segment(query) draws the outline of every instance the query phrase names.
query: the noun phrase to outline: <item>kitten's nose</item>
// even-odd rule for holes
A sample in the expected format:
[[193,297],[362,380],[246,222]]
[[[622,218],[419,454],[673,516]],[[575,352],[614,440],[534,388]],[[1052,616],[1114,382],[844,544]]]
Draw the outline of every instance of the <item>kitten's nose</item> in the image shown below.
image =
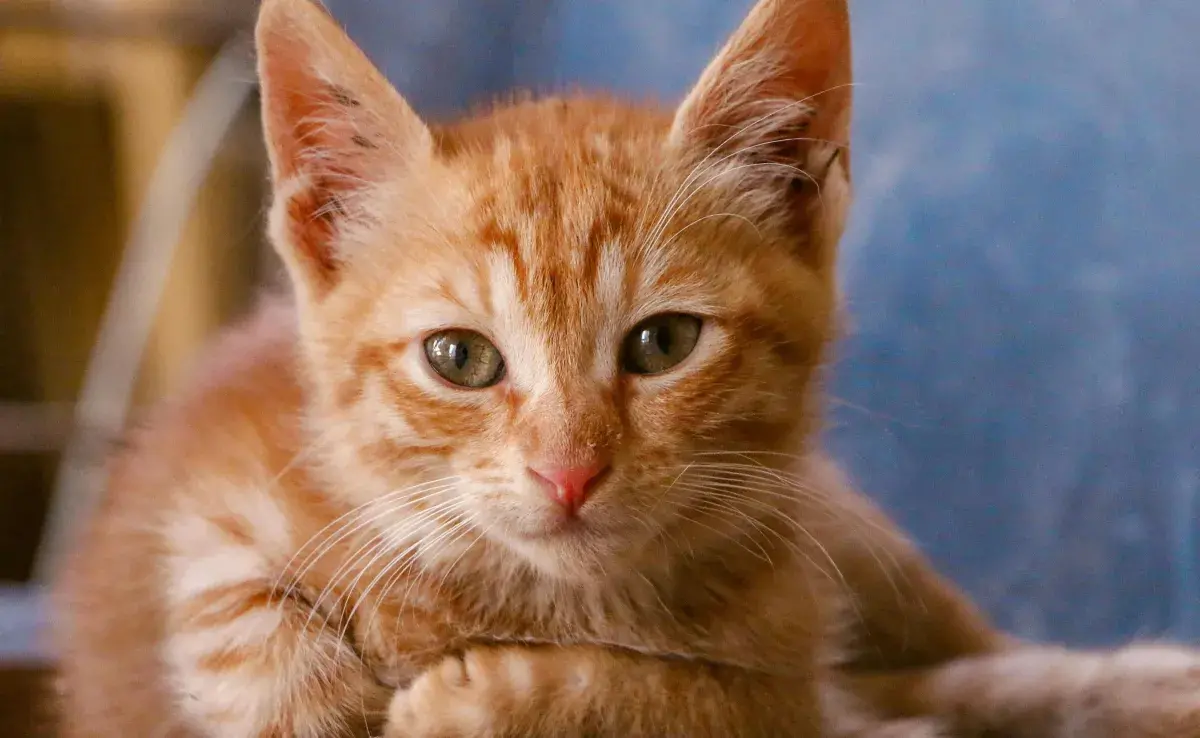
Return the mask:
[[553,500],[562,506],[569,515],[574,515],[584,503],[600,478],[608,471],[609,467],[607,463],[585,466],[565,468],[565,467],[528,468],[529,473],[543,485]]

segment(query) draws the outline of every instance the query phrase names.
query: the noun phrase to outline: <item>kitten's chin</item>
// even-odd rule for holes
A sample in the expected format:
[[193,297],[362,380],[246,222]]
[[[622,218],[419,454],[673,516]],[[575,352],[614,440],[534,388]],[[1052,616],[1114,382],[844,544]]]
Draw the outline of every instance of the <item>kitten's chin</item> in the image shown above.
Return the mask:
[[503,544],[527,562],[530,566],[546,576],[567,581],[592,582],[615,579],[625,576],[642,545],[625,537],[588,530],[582,527],[557,529],[533,536],[523,535],[504,538]]

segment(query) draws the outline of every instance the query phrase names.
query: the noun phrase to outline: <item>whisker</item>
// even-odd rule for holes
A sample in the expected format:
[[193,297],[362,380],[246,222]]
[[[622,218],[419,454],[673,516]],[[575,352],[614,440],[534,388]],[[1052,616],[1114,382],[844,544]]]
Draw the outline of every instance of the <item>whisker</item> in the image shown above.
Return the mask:
[[[368,628],[384,602],[390,596],[393,589],[406,574],[413,569],[418,559],[414,557],[406,560],[384,584],[379,597],[376,603],[375,612],[368,621]],[[443,544],[442,548],[448,547],[471,532],[473,525],[465,520],[460,520],[449,529],[441,534],[438,539],[416,543],[408,550],[412,550],[419,545],[428,546],[432,545],[436,546],[439,540],[444,540],[447,536],[454,535]],[[455,560],[447,570],[437,588],[439,591],[444,584],[445,578],[453,567],[481,538],[480,535],[474,539]],[[409,584],[399,602],[403,603],[407,601],[412,589],[418,582],[418,576],[410,579]],[[436,558],[436,554],[430,553],[429,559]]]
[[[346,591],[352,595],[361,579],[380,557],[393,547],[392,542],[388,540],[387,531],[377,531],[370,540],[374,542],[359,549],[354,555],[347,558],[323,589],[313,604],[313,611],[319,610],[320,602],[364,561],[370,560],[368,565],[360,569],[358,574]],[[411,517],[405,519],[405,527],[414,529],[428,523],[454,504],[455,500],[449,500],[422,511]],[[386,510],[375,517],[380,518],[394,512],[394,510]],[[326,617],[323,627],[328,625],[331,615]]]
[[770,456],[787,458],[799,462],[803,462],[808,460],[807,456],[790,453],[771,450],[732,450],[726,451],[714,450],[696,452],[694,456],[738,456],[742,457],[763,456]]
[[[733,518],[750,524],[752,529],[756,529],[760,532],[766,527],[763,523],[735,507],[714,498],[702,496],[691,501],[690,508],[718,516],[723,520]],[[753,534],[753,531],[739,530],[761,553],[761,558],[767,562],[773,567],[775,564],[770,555]],[[731,534],[726,536],[727,540],[732,540],[734,536]]]
[[[700,470],[705,472],[699,481],[688,483],[690,489],[700,494],[716,495],[735,501],[749,502],[751,493],[756,493],[793,501],[801,498],[795,493],[802,489],[799,478],[761,465],[697,463],[692,461],[687,468]],[[762,511],[777,516],[806,538],[818,550],[844,583],[845,579],[838,565],[823,543],[793,516],[797,511],[791,510],[784,512],[764,504],[757,507]],[[823,495],[815,494],[804,498],[825,502],[829,502]]]
[[[291,577],[291,585],[283,592],[289,591],[301,581],[323,556],[341,542],[363,530],[379,520],[407,508],[423,503],[435,495],[453,487],[453,483],[421,490],[421,494],[406,500],[402,504],[388,506],[391,501],[410,489],[400,490],[369,501],[355,508],[345,515],[338,517],[339,521],[345,520],[340,527],[329,533],[331,537],[334,532],[341,531],[337,536],[331,539],[327,536],[324,541],[318,541],[319,533],[311,537],[305,547],[316,541],[316,546],[304,560],[304,566]],[[277,578],[274,591],[280,591],[279,584],[289,569],[286,565]],[[377,508],[373,514],[368,516],[369,508]],[[328,524],[323,530],[328,529]]]
[[[299,556],[310,546],[317,545],[321,537],[327,535],[333,535],[334,529],[348,519],[365,513],[366,508],[383,504],[398,496],[415,492],[425,492],[429,486],[449,482],[453,483],[461,478],[451,476],[426,482],[395,490],[378,498],[374,498],[352,508],[328,523],[310,537],[293,555],[284,566],[276,583],[276,589],[284,575]],[[300,563],[303,568],[308,562],[308,556]]]
[[756,489],[775,498],[788,501],[821,502],[826,501],[819,490],[776,475],[760,474],[748,470],[716,468],[708,468],[698,465],[692,468],[705,472],[703,474],[691,475],[695,479],[710,479],[724,483],[734,489]]
[[[334,595],[340,598],[346,593],[337,594],[339,587],[344,579],[350,575],[360,563],[372,558],[386,548],[386,540],[377,532],[363,545],[356,549],[352,555],[345,560],[330,579],[323,587],[313,601],[308,616],[305,621],[304,630],[308,630],[317,614],[322,612],[321,606],[327,596]],[[325,614],[319,628],[324,629],[328,626],[337,608],[334,604]]]
[[[482,533],[474,538],[446,568],[446,570],[438,584],[438,589],[443,588],[450,574],[457,565],[476,544],[481,540],[486,532],[486,528]],[[452,541],[445,546],[446,548],[455,541]],[[470,533],[469,529],[465,532]]]
[[[833,572],[828,571],[806,551],[797,541],[788,538],[770,526],[763,525],[758,529],[777,538],[781,544],[806,561],[827,579],[837,579],[844,586],[849,586],[839,565],[824,545],[804,525],[773,508],[767,506],[758,509],[763,513],[778,520],[787,525],[789,529],[803,536],[819,551],[823,560],[828,563]],[[747,502],[746,498],[725,497],[727,506]],[[737,510],[739,514],[745,515],[743,511]]]
[[688,508],[681,508],[680,517],[682,519],[706,529],[718,536],[719,539],[731,542],[737,545],[744,550],[748,554],[763,561],[764,563],[771,564],[770,558],[756,553],[747,547],[735,538],[731,537],[728,533],[721,531],[698,520],[686,514]]
[[674,233],[667,241],[662,244],[660,248],[665,249],[668,247],[686,231],[702,222],[713,218],[726,217],[737,219],[743,221],[752,227],[761,241],[763,236],[757,224],[750,219],[740,214],[729,212],[722,212],[705,215],[694,219],[685,226]]
[[[410,558],[419,548],[436,546],[457,531],[465,530],[469,532],[469,523],[464,520],[457,520],[450,527],[437,533],[430,537],[423,537],[398,554],[393,557],[394,561],[385,566],[356,598],[355,604],[345,619],[348,627],[362,602],[366,599],[374,588],[388,573],[389,569],[395,566],[395,562],[403,561],[407,564],[416,560],[414,556]],[[445,509],[440,510],[438,514],[447,510],[457,510],[460,506],[457,499],[447,500]],[[363,577],[362,573],[351,586],[352,590],[357,589],[358,582]],[[378,557],[364,569],[365,573]]]

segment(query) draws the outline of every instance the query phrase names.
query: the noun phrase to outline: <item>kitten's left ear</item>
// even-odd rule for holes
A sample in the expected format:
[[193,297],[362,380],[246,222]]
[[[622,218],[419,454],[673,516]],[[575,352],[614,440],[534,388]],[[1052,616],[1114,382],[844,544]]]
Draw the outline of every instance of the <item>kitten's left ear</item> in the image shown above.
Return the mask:
[[318,298],[336,283],[341,268],[355,247],[344,238],[356,225],[373,217],[368,204],[370,191],[392,178],[409,175],[433,158],[432,133],[333,19],[312,0],[263,0],[256,30],[263,119],[275,190],[270,230],[276,247],[292,275],[295,286],[309,298]]
[[668,142],[692,161],[716,168],[713,175],[728,174],[727,183],[759,218],[782,217],[808,231],[802,235],[805,258],[821,266],[830,264],[850,200],[849,159],[852,72],[849,15],[846,0],[760,0],[709,66],[677,110]]

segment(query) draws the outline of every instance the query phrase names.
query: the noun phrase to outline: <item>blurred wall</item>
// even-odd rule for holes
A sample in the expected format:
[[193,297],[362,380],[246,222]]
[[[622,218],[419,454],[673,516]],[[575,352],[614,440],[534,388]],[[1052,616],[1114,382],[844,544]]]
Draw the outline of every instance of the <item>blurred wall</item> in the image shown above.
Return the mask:
[[[858,0],[853,4],[858,82],[856,152],[857,210],[844,246],[844,277],[854,329],[834,370],[833,446],[864,486],[906,525],[942,568],[964,585],[1005,625],[1029,636],[1094,644],[1153,634],[1200,639],[1200,298],[1199,118],[1200,6],[1188,0],[1015,0],[987,3],[904,3]],[[418,108],[441,114],[515,84],[544,88],[582,84],[671,99],[678,97],[751,3],[747,0],[566,0],[520,3],[515,0],[330,0],[334,10]]]
[[[235,31],[239,17],[224,0],[124,0],[110,3],[78,2],[69,9],[53,0],[6,0],[0,3],[0,255],[0,273],[7,287],[0,295],[0,588],[1,601],[7,584],[27,581],[64,447],[68,442],[84,372],[129,234],[166,140],[187,103],[194,84],[224,36]],[[217,158],[178,238],[164,237],[161,249],[174,249],[169,279],[140,372],[139,399],[152,399],[174,384],[215,329],[245,305],[258,275],[252,268],[260,244],[258,218],[264,180],[257,115],[247,109]],[[194,33],[199,16],[187,13],[170,25],[152,6],[200,1],[225,30],[219,35]],[[0,642],[7,633],[0,616]],[[187,188],[168,185],[173,194]]]

